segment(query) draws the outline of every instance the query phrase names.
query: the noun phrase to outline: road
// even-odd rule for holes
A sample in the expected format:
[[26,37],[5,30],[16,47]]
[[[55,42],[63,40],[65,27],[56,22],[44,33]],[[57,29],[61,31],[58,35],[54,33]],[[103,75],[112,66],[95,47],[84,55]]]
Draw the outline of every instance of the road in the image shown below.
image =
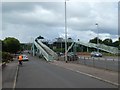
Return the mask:
[[16,88],[117,88],[117,87],[111,84],[95,79],[88,76],[86,76],[76,72],[63,68],[49,63],[40,59],[39,59],[36,57],[29,56],[29,60],[28,62],[24,62],[22,67],[19,67],[18,77],[17,79]]

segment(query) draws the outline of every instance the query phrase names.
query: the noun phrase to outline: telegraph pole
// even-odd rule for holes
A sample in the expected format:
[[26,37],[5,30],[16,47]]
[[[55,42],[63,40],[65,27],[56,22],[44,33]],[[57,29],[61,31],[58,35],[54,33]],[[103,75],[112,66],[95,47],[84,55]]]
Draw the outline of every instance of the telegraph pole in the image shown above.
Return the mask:
[[98,23],[94,24],[97,26],[97,52],[99,52],[99,47],[98,49],[99,45],[99,32],[98,27]]
[[67,64],[67,20],[66,7],[66,0],[65,1],[65,60]]

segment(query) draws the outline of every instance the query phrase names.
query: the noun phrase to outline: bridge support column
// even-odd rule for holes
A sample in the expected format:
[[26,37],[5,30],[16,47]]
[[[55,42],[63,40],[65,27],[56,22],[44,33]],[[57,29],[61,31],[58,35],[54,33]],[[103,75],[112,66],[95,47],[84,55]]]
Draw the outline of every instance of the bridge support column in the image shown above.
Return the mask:
[[87,48],[87,52],[89,52],[88,46]]
[[35,55],[35,49],[34,42],[32,47],[33,55],[34,57]]

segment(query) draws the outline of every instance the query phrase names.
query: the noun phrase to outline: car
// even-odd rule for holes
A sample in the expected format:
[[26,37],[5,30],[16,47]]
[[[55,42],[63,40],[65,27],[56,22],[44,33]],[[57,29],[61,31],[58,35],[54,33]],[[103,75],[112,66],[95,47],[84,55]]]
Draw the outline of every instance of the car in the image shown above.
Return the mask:
[[65,55],[61,52],[57,52],[57,53],[58,56],[62,56]]
[[99,52],[91,52],[91,57],[102,57],[102,54]]
[[72,52],[68,53],[67,52],[67,57],[68,61],[74,61],[78,60],[78,58],[77,54],[76,54]]
[[28,61],[29,60],[27,55],[22,55],[23,59],[22,61]]

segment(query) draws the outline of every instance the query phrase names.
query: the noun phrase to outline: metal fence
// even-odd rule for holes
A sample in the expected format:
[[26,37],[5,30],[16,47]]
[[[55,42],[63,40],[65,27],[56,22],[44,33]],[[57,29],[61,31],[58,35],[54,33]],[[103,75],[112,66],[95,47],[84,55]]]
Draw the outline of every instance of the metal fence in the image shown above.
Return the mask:
[[98,58],[92,57],[79,57],[78,61],[77,62],[77,63],[90,66],[94,67],[99,68],[110,70],[115,71],[120,71],[118,67],[119,67],[119,64],[118,64],[120,61],[118,59],[114,59],[102,58],[96,57]]

